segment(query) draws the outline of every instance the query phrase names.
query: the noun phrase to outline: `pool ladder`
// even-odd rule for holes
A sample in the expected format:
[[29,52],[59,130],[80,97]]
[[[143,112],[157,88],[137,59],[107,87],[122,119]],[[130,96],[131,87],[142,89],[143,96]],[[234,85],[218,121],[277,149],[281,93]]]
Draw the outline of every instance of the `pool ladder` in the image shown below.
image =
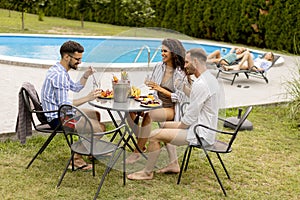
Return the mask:
[[154,53],[150,59],[150,51],[151,53],[149,46],[145,45],[141,47],[135,59],[134,58],[134,63],[136,63],[139,58],[140,58],[141,54],[145,48],[147,49],[148,57],[148,67],[150,67],[150,64],[153,60],[157,54],[158,52],[161,48],[161,46],[157,47]]

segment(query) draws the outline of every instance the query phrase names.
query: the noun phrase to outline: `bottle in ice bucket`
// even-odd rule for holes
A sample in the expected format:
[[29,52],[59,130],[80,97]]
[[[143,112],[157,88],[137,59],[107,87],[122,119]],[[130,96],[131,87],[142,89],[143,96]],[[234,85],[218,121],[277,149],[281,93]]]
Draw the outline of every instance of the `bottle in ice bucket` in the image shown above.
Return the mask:
[[117,77],[113,75],[113,79],[112,84],[113,82],[114,97],[114,101],[117,102],[127,102],[127,100],[130,90],[130,82],[128,79],[128,74],[126,71],[122,70],[121,73],[121,80],[117,80],[119,79]]
[[122,70],[121,73],[121,80],[127,80],[128,82],[128,73],[126,71]]

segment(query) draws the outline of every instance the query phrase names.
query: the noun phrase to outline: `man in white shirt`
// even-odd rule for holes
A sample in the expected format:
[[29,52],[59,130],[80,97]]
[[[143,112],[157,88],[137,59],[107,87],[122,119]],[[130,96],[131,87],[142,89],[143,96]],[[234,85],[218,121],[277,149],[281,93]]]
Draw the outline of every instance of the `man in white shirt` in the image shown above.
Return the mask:
[[[160,142],[173,144],[178,146],[185,145],[192,143],[197,143],[196,137],[193,130],[195,125],[200,123],[213,128],[217,128],[219,104],[219,86],[215,77],[206,69],[206,62],[207,58],[204,50],[200,48],[195,48],[187,51],[185,59],[185,68],[188,74],[193,75],[197,78],[193,83],[190,96],[190,103],[186,110],[186,111],[180,122],[165,122],[162,128],[152,131],[150,136],[148,149],[149,153],[148,159],[145,168],[141,171],[133,173],[128,175],[127,178],[133,180],[148,180],[153,179],[153,172],[155,165],[160,153]],[[202,141],[201,141],[203,145],[213,145],[215,141],[216,133],[212,131],[199,127],[198,128],[198,133]],[[176,155],[176,158],[170,158],[171,162],[168,166],[158,171],[160,173],[178,173],[180,169]]]

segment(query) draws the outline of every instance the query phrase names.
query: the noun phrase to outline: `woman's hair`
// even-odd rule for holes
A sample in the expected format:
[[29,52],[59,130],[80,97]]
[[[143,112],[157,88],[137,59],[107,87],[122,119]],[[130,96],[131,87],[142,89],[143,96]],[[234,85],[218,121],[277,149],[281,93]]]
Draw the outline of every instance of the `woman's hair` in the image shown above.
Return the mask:
[[271,58],[267,60],[273,62],[274,60],[274,56],[273,52],[267,52],[264,56],[264,59],[268,53],[269,53],[271,54]]
[[180,41],[176,39],[167,38],[162,41],[162,45],[166,46],[170,51],[171,52],[173,68],[181,67],[179,68],[182,70],[184,70],[185,58],[185,49]]
[[60,49],[60,54],[62,58],[64,55],[65,54],[72,54],[76,52],[80,53],[84,52],[84,47],[78,43],[74,41],[68,41],[66,42],[62,45]]

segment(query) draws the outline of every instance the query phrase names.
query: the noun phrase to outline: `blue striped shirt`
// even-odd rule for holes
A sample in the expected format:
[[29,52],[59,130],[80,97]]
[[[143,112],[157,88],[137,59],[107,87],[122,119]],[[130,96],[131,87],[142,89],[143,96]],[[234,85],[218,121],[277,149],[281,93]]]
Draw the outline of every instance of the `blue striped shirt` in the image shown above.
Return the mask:
[[[59,109],[60,105],[65,104],[72,104],[72,100],[68,98],[68,94],[69,90],[73,91],[74,92],[79,92],[84,86],[79,82],[81,81],[75,82],[73,82],[70,77],[66,69],[58,62],[48,70],[45,80],[42,87],[41,94],[41,98],[42,106],[44,111],[57,110]],[[58,118],[58,114],[55,112],[53,113],[47,113],[45,114],[49,122],[54,119]]]

